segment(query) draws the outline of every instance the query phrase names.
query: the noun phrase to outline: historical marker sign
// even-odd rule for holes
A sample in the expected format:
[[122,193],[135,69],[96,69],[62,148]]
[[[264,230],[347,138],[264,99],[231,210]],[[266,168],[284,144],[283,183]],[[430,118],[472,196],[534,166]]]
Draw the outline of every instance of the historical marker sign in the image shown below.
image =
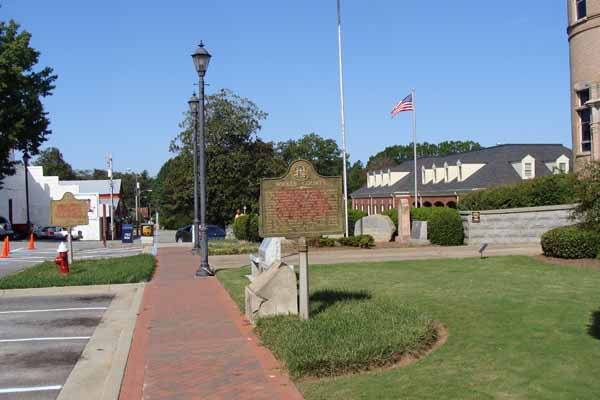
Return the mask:
[[303,237],[315,237],[327,234],[341,234],[344,230],[342,177],[324,177],[319,175],[311,163],[305,160],[299,160],[292,163],[287,174],[281,178],[267,178],[262,180],[261,184],[260,207],[260,236],[265,237],[284,237],[292,239]]
[[51,225],[66,227],[70,228],[79,225],[86,225],[89,223],[88,216],[88,201],[84,200],[77,200],[72,193],[68,192],[63,195],[62,200],[51,200],[51,215],[50,220]]

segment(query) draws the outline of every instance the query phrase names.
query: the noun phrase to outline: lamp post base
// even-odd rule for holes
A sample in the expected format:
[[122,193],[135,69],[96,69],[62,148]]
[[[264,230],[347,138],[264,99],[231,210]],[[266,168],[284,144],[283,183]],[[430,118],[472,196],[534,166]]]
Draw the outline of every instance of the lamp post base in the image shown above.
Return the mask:
[[200,255],[201,253],[201,249],[199,248],[194,248],[196,247],[192,248],[191,253],[194,255]]
[[214,276],[214,273],[210,267],[211,266],[205,266],[207,267],[201,266],[200,266],[196,273],[196,277],[203,278],[210,277]]

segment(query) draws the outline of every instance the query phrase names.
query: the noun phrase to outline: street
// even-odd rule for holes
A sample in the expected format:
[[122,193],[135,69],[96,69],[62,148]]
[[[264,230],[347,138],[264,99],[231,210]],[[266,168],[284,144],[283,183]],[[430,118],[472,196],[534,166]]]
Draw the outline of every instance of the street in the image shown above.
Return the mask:
[[[9,258],[0,258],[0,277],[22,270],[42,262],[54,259],[57,255],[56,250],[60,242],[58,241],[35,241],[36,250],[28,250],[29,243],[26,241],[15,241],[10,244],[10,249]],[[123,244],[117,241],[113,242],[107,242],[107,248],[103,247],[103,243],[99,241],[73,241],[74,260],[122,257],[134,255],[141,253],[141,246],[138,240],[132,244]]]

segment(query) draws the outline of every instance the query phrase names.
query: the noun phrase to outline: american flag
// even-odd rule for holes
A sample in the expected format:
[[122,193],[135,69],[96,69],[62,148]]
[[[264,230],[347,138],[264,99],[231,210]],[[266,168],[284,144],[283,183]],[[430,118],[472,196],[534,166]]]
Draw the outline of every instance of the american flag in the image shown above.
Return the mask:
[[410,94],[394,106],[394,107],[391,112],[391,116],[392,118],[398,114],[398,113],[408,111],[413,111],[413,103],[412,94]]

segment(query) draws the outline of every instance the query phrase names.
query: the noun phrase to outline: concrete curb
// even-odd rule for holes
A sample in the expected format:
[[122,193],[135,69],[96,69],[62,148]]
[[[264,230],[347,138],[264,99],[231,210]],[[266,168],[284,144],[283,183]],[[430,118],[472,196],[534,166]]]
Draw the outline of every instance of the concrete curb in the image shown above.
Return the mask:
[[[57,399],[62,400],[78,400],[87,398],[98,400],[117,400],[118,398],[139,309],[142,301],[145,284],[110,285],[83,287],[71,287],[69,291],[60,291],[60,294],[115,294],[114,298],[84,350],[81,356],[68,378]],[[40,295],[39,288],[35,293]]]
[[134,284],[95,285],[83,286],[48,287],[44,288],[11,289],[0,290],[0,297],[15,297],[30,296],[34,295],[39,296],[66,295],[85,295],[118,293],[127,288],[136,288],[144,283],[140,284],[136,283]]

